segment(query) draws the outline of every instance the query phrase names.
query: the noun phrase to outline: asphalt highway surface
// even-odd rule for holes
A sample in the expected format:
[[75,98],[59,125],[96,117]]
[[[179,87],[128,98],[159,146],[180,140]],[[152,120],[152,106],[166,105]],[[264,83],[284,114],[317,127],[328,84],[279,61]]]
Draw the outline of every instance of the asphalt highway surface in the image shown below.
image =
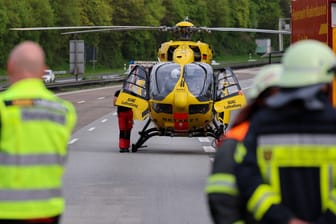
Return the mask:
[[[213,138],[163,137],[154,137],[145,142],[146,147],[142,148],[136,153],[119,153],[118,142],[118,126],[115,108],[112,104],[114,92],[121,86],[110,86],[108,87],[57,94],[61,97],[70,101],[75,105],[78,116],[78,121],[71,139],[68,144],[69,148],[69,153],[64,180],[64,193],[66,201],[66,208],[62,220],[62,224],[197,224],[211,224],[211,219],[209,215],[204,189],[211,166],[215,149],[212,145]],[[248,89],[251,84],[252,79],[258,68],[235,71],[244,90]],[[144,122],[135,120],[131,140],[134,144],[138,137],[138,132],[142,129]]]

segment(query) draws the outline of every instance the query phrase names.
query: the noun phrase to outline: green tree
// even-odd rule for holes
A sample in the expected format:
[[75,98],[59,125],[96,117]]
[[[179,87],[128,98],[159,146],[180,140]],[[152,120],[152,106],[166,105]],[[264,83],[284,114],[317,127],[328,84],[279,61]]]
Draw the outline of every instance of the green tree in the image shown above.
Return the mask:
[[[27,0],[29,10],[31,14],[32,22],[31,26],[55,26],[55,19],[52,8],[49,1],[31,0]],[[54,53],[58,46],[55,42],[59,37],[55,37],[55,31],[50,31],[46,32],[40,31],[32,31],[31,39],[35,41],[39,42],[44,49],[46,54],[47,64],[52,65],[56,63],[52,63],[56,60],[57,56]]]
[[[153,31],[129,31],[107,32],[72,35],[62,35],[63,31],[10,31],[11,27],[56,26],[94,25],[131,25],[158,26],[162,25],[173,26],[188,16],[195,26],[222,27],[245,27],[277,29],[279,17],[289,17],[290,0],[218,0],[214,1],[200,0],[112,0],[22,0],[18,1],[6,0],[0,0],[0,48],[1,52],[0,63],[4,69],[6,62],[6,57],[13,46],[23,40],[30,40],[39,41],[46,51],[48,66],[58,67],[69,62],[69,40],[75,38],[83,39],[85,43],[98,49],[98,62],[105,66],[114,67],[119,67],[130,59],[141,60],[153,60],[157,57],[156,50],[162,42],[177,39],[174,35],[169,33]],[[214,32],[210,34],[197,34],[193,36],[193,40],[200,40],[209,44],[214,47],[215,55],[220,56],[231,54],[245,54],[255,50],[254,38],[271,38],[273,45],[277,45],[277,35],[228,32]]]
[[[8,32],[7,29],[9,25],[9,19],[8,17],[6,8],[2,7],[0,9],[0,52],[2,52],[0,55],[0,68],[5,68],[5,63],[7,55],[8,50],[6,47],[5,41],[7,33]],[[0,0],[0,5],[4,5],[4,0]]]
[[167,0],[163,0],[162,3],[166,9],[163,17],[161,20],[161,24],[164,25],[169,26],[173,26],[178,22],[189,16],[188,13],[187,8],[188,10],[188,5],[185,0],[173,0],[175,1]]
[[280,8],[282,13],[281,13],[283,17],[289,18],[290,16],[290,4],[291,0],[280,0]]
[[[81,0],[81,24],[86,25],[93,25],[91,26],[99,25],[97,26],[106,25],[111,25],[112,21],[112,15],[113,11],[111,6],[108,1],[104,0]],[[95,53],[104,52],[99,50],[99,46],[101,39],[101,33],[97,32],[98,33],[94,33],[84,34],[80,35],[80,38],[84,38],[85,42],[86,49],[91,49]],[[98,58],[92,58],[95,56],[86,54],[86,56],[90,56],[88,58],[96,60]],[[98,57],[99,59],[99,54]],[[100,58],[99,61],[100,63]]]
[[[231,12],[230,3],[229,5],[230,0],[218,0],[216,1],[209,1],[207,5],[207,9],[209,16],[210,21],[209,22],[209,27],[229,27],[232,25],[231,22]],[[208,37],[203,40],[207,41],[213,48],[215,57],[222,56],[226,54],[227,44],[226,46],[226,41],[228,33],[224,32],[213,32],[205,37]]]
[[[55,26],[70,26],[83,25],[81,22],[81,7],[80,1],[76,0],[49,0],[52,7],[55,19]],[[55,45],[54,49],[54,53],[55,57],[50,66],[59,66],[64,64],[69,63],[69,40],[77,37],[70,35],[62,35],[61,33],[66,32],[63,30],[53,32],[54,37],[53,42]]]
[[[28,40],[39,41],[42,33],[32,31],[26,32],[13,31],[9,31],[10,28],[17,27],[30,27],[39,25],[39,19],[37,19],[41,17],[41,11],[35,11],[36,7],[42,7],[46,9],[46,13],[42,17],[52,16],[50,10],[48,10],[48,4],[41,3],[36,0],[14,1],[7,0],[3,0],[1,3],[2,9],[7,13],[3,14],[4,18],[4,25],[7,31],[2,39],[4,44],[2,54],[8,55],[9,51],[19,42],[24,40]],[[43,21],[49,23],[48,19],[43,19]],[[1,63],[4,64],[5,60]],[[41,38],[45,40],[45,37]]]
[[[282,12],[280,6],[280,0],[253,0],[258,6],[258,24],[257,28],[272,29],[278,29],[278,25],[279,19],[282,15]],[[256,37],[259,38],[267,38],[271,39],[272,43],[273,50],[279,49],[278,48],[278,36],[273,34],[257,34]]]
[[[147,24],[153,26],[158,26],[162,25],[160,22],[164,16],[166,9],[163,5],[163,0],[145,0],[144,5],[144,24]],[[146,60],[156,60],[157,58],[157,49],[160,43],[158,39],[159,33],[160,32],[154,31],[150,32],[146,32],[145,35],[146,35],[144,40],[143,47],[144,52],[142,53],[147,56]]]
[[208,4],[206,0],[192,0],[188,1],[185,1],[185,4],[188,4],[187,11],[186,9],[187,14],[194,24],[194,25],[199,26],[209,26],[210,22],[210,20],[207,5]]
[[[224,37],[227,54],[225,55],[235,52],[239,54],[244,54],[248,55],[250,53],[255,51],[254,33],[237,32],[230,32]],[[230,13],[230,26],[240,28],[244,28],[251,27],[251,23],[250,18],[251,18],[250,9],[250,1],[246,0],[238,0],[234,1],[229,1]]]
[[230,1],[231,15],[232,22],[231,24],[235,26],[242,27],[249,27],[250,23],[249,22],[250,15],[248,14],[250,13],[249,8],[249,0],[236,0],[234,1]]

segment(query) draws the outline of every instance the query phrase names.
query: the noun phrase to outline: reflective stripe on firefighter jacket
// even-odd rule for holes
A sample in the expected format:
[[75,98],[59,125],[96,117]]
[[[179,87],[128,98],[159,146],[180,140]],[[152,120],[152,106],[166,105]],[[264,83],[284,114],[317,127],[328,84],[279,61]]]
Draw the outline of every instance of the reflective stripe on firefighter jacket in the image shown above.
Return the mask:
[[238,164],[235,171],[239,190],[247,202],[247,207],[256,219],[268,223],[286,223],[291,217],[297,217],[308,222],[316,222],[322,217],[330,221],[322,223],[336,223],[336,116],[336,112],[327,102],[325,108],[317,111],[300,109],[290,106],[277,110],[266,108],[260,111],[252,118],[249,130],[243,142],[239,144],[235,157]]
[[64,200],[61,193],[63,171],[67,153],[66,149],[71,133],[76,121],[76,115],[74,107],[68,102],[57,97],[53,93],[46,89],[42,81],[37,79],[29,79],[20,81],[11,86],[8,90],[0,94],[0,105],[1,127],[0,150],[0,219],[27,219],[56,216],[62,213],[64,209]]
[[213,219],[214,223],[229,224],[235,223],[236,224],[244,224],[246,216],[246,209],[245,209],[239,194],[236,184],[236,179],[233,173],[235,162],[233,157],[236,149],[237,142],[242,141],[248,129],[249,124],[248,121],[234,127],[228,131],[223,140],[219,145],[212,168],[212,172],[208,178],[206,189],[205,189],[208,196],[208,201],[212,219]]
[[[232,172],[234,160],[232,156],[234,153],[235,147],[237,142],[242,141],[248,129],[249,122],[245,122],[229,130],[225,137],[223,141],[218,148],[218,152],[215,157],[216,160],[226,159],[232,161],[219,162],[219,164],[213,164],[220,167],[214,167],[213,173],[209,176],[207,185],[206,190],[207,193],[225,193],[231,195],[236,195],[238,194],[235,177]],[[230,147],[225,147],[224,142],[229,140],[233,140],[236,142]]]
[[[321,176],[325,181],[321,182],[322,211],[329,209],[336,213],[336,199],[334,193],[333,186],[336,173],[336,135],[334,134],[327,135],[297,134],[275,134],[262,136],[258,139],[259,145],[257,149],[257,158],[262,175],[267,185],[262,185],[258,187],[248,203],[248,209],[254,213],[259,220],[272,203],[280,203],[281,200],[280,195],[280,188],[279,169],[282,167],[319,167]],[[303,145],[297,146],[301,141]]]

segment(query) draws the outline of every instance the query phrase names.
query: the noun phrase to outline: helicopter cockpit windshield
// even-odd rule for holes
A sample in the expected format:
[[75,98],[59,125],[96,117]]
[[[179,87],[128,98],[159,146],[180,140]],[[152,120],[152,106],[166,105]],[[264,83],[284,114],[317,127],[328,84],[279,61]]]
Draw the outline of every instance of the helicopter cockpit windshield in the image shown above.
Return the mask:
[[213,70],[211,66],[205,63],[192,63],[184,66],[184,78],[190,92],[201,101],[206,101],[211,99],[212,98],[213,88],[212,84],[213,82]]
[[[212,99],[213,91],[213,70],[211,66],[205,63],[199,62],[195,62],[188,64],[184,65],[183,70],[183,77],[188,88],[191,94],[199,100],[202,101],[207,101]],[[157,100],[161,100],[165,98],[168,94],[172,92],[180,78],[181,72],[181,65],[171,62],[167,63],[156,64],[153,68],[151,72],[150,79],[150,88],[151,98]]]
[[161,63],[163,64],[158,64],[153,67],[151,75],[150,87],[151,91],[151,97],[154,99],[161,100],[169,94],[173,90],[176,85],[176,84],[180,77],[180,65],[175,63]]

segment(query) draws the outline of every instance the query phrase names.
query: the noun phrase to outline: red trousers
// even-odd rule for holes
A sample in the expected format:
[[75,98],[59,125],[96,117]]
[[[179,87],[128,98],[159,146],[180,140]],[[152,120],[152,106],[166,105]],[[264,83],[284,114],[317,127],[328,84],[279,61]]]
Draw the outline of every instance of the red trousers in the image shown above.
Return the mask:
[[6,220],[0,219],[0,224],[58,224],[59,222],[60,216],[55,216],[57,217],[44,218],[38,219],[20,220]]
[[124,111],[118,112],[118,117],[119,131],[119,148],[122,149],[128,149],[130,146],[130,142],[131,132],[133,125],[133,114],[132,110],[128,110],[130,111]]

